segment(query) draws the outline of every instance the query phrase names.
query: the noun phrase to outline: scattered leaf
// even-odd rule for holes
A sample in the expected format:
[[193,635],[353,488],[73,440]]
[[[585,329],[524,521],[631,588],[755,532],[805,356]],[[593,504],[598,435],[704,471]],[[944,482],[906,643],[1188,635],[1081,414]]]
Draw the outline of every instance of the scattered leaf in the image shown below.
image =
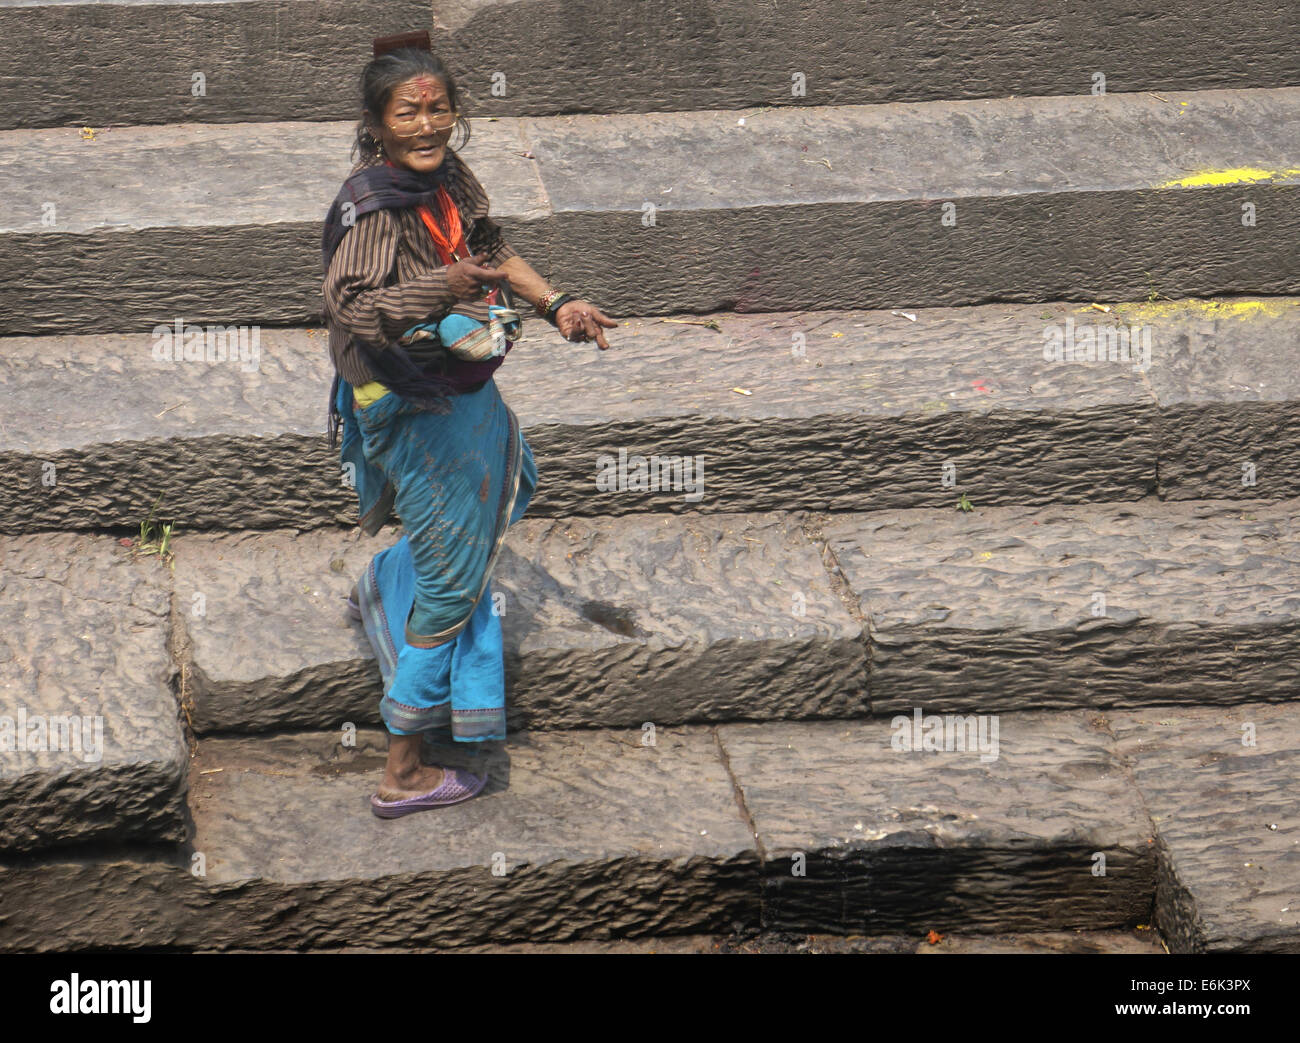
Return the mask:
[[667,318],[663,318],[658,321],[666,323],[684,324],[702,326],[713,330],[720,333],[723,329],[717,319],[694,320]]

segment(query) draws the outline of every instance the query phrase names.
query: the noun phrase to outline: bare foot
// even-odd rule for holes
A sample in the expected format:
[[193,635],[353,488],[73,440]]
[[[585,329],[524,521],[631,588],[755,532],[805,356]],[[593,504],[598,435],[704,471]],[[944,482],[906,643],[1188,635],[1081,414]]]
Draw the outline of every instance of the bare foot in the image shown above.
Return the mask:
[[377,791],[377,795],[381,800],[390,801],[402,800],[425,795],[441,785],[445,774],[442,768],[435,766],[425,766],[421,765],[414,769],[396,774],[391,767],[385,771],[384,777]]

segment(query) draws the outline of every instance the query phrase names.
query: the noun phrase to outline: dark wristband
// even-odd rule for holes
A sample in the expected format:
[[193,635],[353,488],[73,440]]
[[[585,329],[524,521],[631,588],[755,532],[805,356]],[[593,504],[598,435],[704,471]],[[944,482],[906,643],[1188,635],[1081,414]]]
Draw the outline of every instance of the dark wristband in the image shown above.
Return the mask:
[[564,304],[577,299],[577,298],[569,294],[561,294],[553,300],[543,316],[549,323],[558,328],[556,317],[558,311]]

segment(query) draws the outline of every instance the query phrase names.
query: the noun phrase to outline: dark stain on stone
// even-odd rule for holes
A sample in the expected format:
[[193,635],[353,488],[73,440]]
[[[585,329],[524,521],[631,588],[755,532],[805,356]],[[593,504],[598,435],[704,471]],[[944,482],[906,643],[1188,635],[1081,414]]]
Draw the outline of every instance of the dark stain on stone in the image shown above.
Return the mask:
[[613,633],[628,637],[636,637],[641,630],[636,624],[634,614],[630,609],[616,606],[607,602],[590,600],[583,603],[580,610],[583,616]]

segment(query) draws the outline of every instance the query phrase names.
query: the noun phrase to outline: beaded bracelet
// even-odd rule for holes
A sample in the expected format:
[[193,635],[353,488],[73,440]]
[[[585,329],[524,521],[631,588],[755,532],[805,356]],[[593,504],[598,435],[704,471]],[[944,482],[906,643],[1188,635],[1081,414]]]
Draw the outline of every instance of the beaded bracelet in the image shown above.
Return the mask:
[[552,290],[542,296],[536,306],[536,310],[539,315],[558,328],[555,315],[563,304],[578,298],[561,291]]
[[554,290],[550,290],[541,296],[535,306],[535,308],[539,316],[545,317],[551,309],[553,302],[559,297],[563,295],[562,291]]

